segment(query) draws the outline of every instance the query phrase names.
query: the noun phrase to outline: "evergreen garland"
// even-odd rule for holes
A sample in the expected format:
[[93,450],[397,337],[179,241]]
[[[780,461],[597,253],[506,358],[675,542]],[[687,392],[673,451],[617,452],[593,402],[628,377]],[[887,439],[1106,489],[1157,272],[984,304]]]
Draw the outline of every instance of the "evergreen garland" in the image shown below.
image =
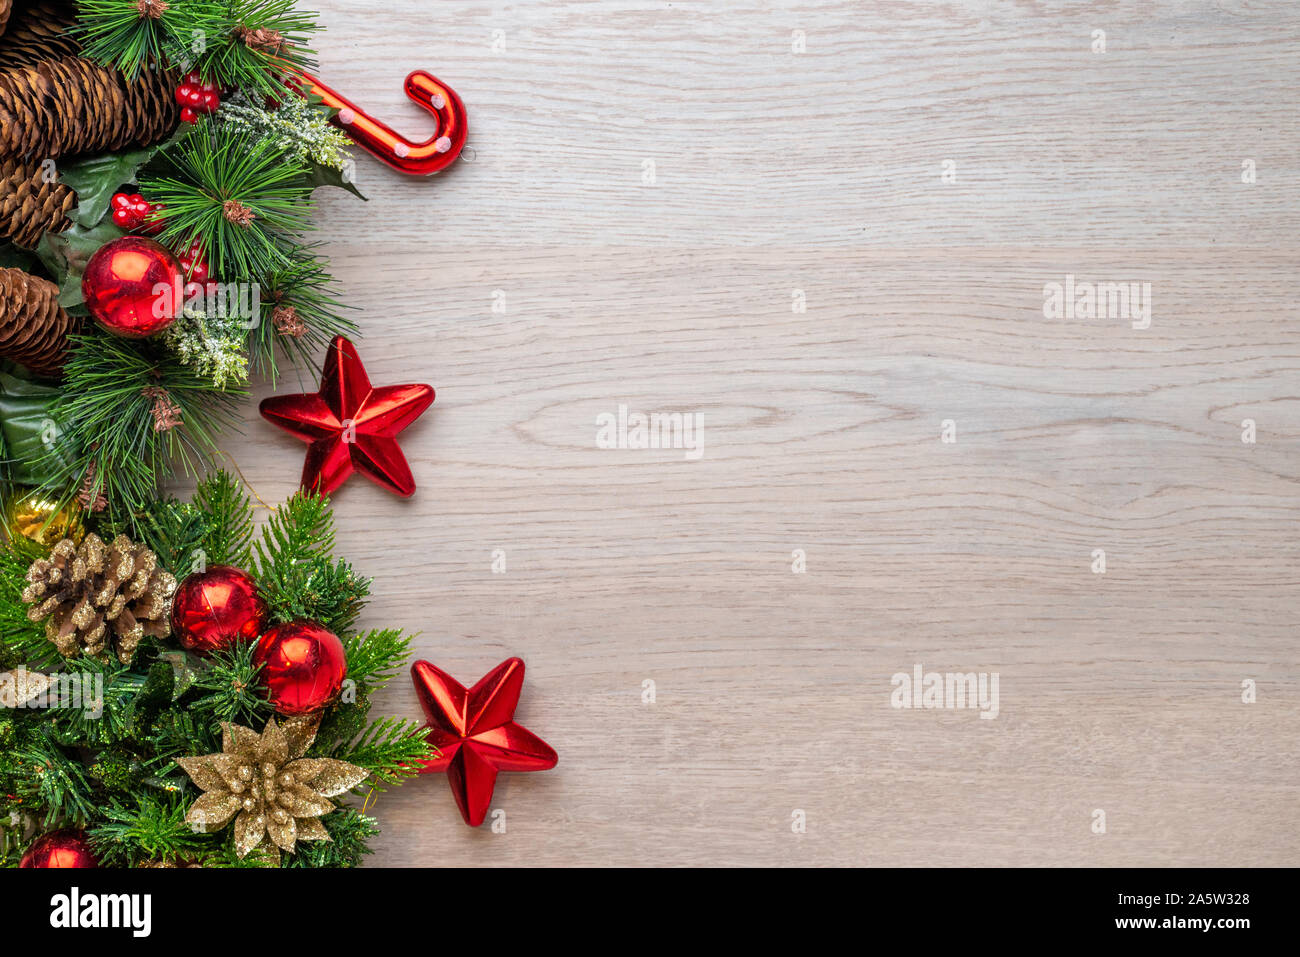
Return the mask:
[[[0,546],[0,656],[6,666],[73,676],[102,690],[99,710],[62,707],[0,708],[0,820],[26,821],[27,828],[6,828],[0,840],[0,865],[14,866],[36,834],[67,826],[84,829],[102,864],[121,866],[159,865],[264,866],[271,860],[256,852],[241,859],[235,852],[231,827],[205,833],[192,828],[184,817],[199,792],[175,759],[221,751],[220,722],[231,721],[260,731],[274,712],[260,691],[251,643],[203,659],[182,650],[169,639],[144,638],[130,666],[83,657],[53,660],[42,650],[52,647],[40,625],[27,620],[21,596],[32,544],[21,538]],[[333,613],[336,623],[356,618],[366,587],[333,553],[334,529],[328,501],[300,492],[273,513],[259,535],[254,533],[251,502],[233,477],[218,471],[202,481],[191,502],[157,501],[130,522],[176,576],[187,574],[196,549],[211,559],[244,563],[272,602],[271,625],[307,608]],[[410,652],[410,638],[391,628],[343,634],[351,692],[326,708],[309,757],[331,757],[365,769],[370,775],[355,791],[362,796],[411,776],[432,753],[417,722],[369,716],[371,693],[402,667]],[[355,867],[377,830],[376,821],[336,798],[336,808],[321,819],[332,841],[300,842],[295,853],[281,856],[281,867]],[[310,579],[310,593],[294,596],[301,563],[347,572]],[[109,522],[96,523],[102,535],[113,531]]]

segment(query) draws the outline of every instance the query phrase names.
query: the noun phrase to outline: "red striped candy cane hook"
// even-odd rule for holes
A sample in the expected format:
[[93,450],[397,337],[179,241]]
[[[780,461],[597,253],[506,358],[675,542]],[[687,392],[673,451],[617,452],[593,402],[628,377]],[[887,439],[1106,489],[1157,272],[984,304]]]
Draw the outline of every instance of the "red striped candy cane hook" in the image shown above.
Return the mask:
[[318,96],[327,106],[338,111],[332,121],[361,147],[389,166],[401,172],[414,175],[429,175],[443,170],[458,157],[465,144],[467,135],[467,115],[463,102],[453,89],[425,71],[418,70],[409,74],[404,85],[407,96],[434,115],[437,122],[433,135],[423,142],[413,142],[397,133],[309,74],[294,70],[300,82],[291,85],[301,94]]

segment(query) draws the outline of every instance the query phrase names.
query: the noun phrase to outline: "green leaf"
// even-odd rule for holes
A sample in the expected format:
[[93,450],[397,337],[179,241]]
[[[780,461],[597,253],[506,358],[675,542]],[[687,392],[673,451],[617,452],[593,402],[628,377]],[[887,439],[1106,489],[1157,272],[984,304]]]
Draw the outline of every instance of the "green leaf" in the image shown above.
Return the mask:
[[[49,474],[51,460],[64,468],[70,467],[74,454],[65,437],[60,417],[54,415],[53,406],[60,394],[60,390],[0,373],[0,440],[3,446],[9,481],[16,484],[42,485]],[[51,444],[46,443],[46,438],[54,438]]]
[[60,287],[59,304],[71,312],[85,305],[81,290],[81,280],[88,260],[105,243],[122,237],[127,234],[108,219],[92,227],[86,227],[76,223],[62,233],[45,232],[36,248],[36,253]]
[[0,242],[0,268],[18,268],[29,272],[32,266],[38,261],[32,252],[9,242]]
[[345,171],[323,164],[314,162],[309,164],[309,170],[302,180],[312,189],[322,186],[330,186],[346,190],[364,201],[368,201],[367,197],[363,195]]
[[112,197],[123,184],[135,183],[138,169],[150,160],[157,151],[156,147],[116,154],[111,154],[75,162],[61,168],[59,177],[61,182],[75,191],[79,200],[72,214],[73,221],[86,228],[96,226],[107,215]]
[[160,659],[167,662],[172,667],[173,683],[171,698],[173,702],[182,696],[195,682],[198,677],[195,660],[185,651],[177,650],[165,652],[159,655]]

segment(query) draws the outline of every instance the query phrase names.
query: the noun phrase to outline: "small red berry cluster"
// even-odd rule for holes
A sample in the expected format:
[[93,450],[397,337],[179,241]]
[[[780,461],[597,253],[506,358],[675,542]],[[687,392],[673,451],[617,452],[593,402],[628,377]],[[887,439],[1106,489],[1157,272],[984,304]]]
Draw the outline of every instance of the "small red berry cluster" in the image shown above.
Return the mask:
[[200,114],[212,114],[220,107],[219,90],[215,84],[204,81],[198,73],[193,72],[186,75],[175,91],[176,102],[182,107],[181,120],[187,123],[197,123]]
[[210,270],[206,251],[200,241],[196,239],[187,250],[183,251],[177,256],[187,283],[199,283],[207,287],[209,284]]
[[138,194],[115,193],[111,200],[112,220],[119,227],[127,231],[138,231],[147,235],[155,235],[163,229],[162,218],[147,219],[151,214],[158,213],[165,209],[165,205],[151,203]]

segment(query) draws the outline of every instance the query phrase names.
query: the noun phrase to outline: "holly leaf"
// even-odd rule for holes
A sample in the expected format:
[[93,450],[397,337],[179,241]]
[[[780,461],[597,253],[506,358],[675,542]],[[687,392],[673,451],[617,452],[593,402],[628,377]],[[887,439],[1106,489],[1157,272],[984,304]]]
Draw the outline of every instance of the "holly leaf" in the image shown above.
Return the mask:
[[146,679],[133,699],[130,708],[130,716],[133,734],[138,738],[147,736],[156,718],[174,699],[172,695],[175,680],[171,664],[165,661],[155,661],[149,668],[146,674]]
[[17,268],[30,272],[30,267],[37,261],[31,251],[21,248],[10,242],[0,242],[0,268]]
[[193,660],[185,651],[171,651],[158,655],[160,659],[166,661],[172,667],[173,685],[171,698],[173,703],[192,686],[197,677],[197,671]]
[[136,182],[138,170],[154,156],[157,146],[118,154],[111,154],[70,163],[60,169],[59,180],[77,193],[78,203],[71,216],[74,222],[86,228],[98,225],[107,215],[112,197],[123,185]]
[[84,299],[81,290],[81,280],[88,260],[102,245],[127,234],[110,220],[106,220],[92,227],[85,227],[76,223],[62,233],[45,232],[36,248],[35,252],[60,287],[59,304],[70,311],[83,311]]
[[45,483],[52,471],[70,467],[74,456],[62,419],[54,414],[54,407],[61,393],[60,389],[0,373],[0,443],[5,449],[7,480],[13,483],[39,486]]
[[353,182],[350,174],[351,162],[345,171],[319,163],[310,163],[307,174],[303,177],[303,181],[312,188],[323,186],[330,186],[346,190],[364,201],[368,201]]

